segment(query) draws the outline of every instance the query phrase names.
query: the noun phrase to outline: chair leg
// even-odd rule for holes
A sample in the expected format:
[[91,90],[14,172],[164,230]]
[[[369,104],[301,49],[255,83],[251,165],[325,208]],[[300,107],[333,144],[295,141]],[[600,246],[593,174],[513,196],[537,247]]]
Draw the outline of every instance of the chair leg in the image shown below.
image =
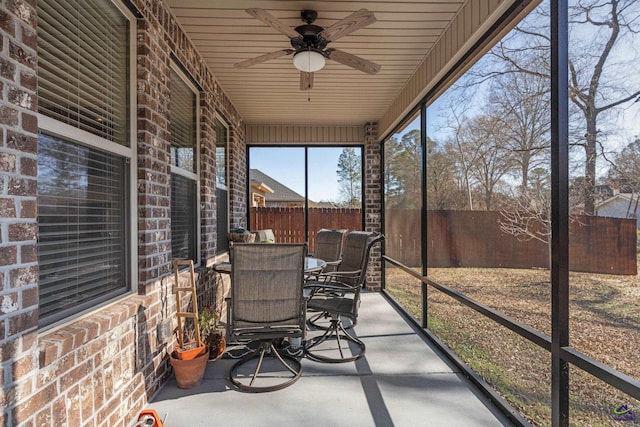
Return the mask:
[[[331,320],[330,326],[325,331],[322,335],[314,337],[306,342],[305,347],[305,351],[308,357],[312,360],[329,363],[341,363],[354,361],[359,359],[365,354],[366,348],[364,343],[360,340],[347,332],[339,316],[334,316]],[[328,357],[320,354],[318,351],[311,350],[327,340],[335,340],[340,356],[339,358]],[[342,341],[349,341],[360,347],[358,352],[349,357],[345,357],[342,346]]]
[[[256,350],[236,362],[232,367],[229,373],[229,381],[235,386],[241,390],[252,392],[265,392],[279,390],[284,388],[294,383],[300,378],[302,371],[302,367],[299,361],[289,356],[279,354],[270,340],[264,340]],[[255,381],[265,380],[259,376],[265,356],[273,357],[293,375],[285,381],[279,383],[266,385],[254,385]],[[238,375],[238,369],[250,361],[257,358],[258,359],[256,367],[251,375],[250,382],[242,381]]]
[[[330,317],[330,312],[323,311],[311,316],[307,320],[307,324],[312,327],[319,330],[325,330],[330,329],[331,325],[327,326],[319,323],[322,318],[326,318]],[[343,328],[347,330],[352,329],[356,324],[358,320],[354,320],[346,326],[342,323]]]

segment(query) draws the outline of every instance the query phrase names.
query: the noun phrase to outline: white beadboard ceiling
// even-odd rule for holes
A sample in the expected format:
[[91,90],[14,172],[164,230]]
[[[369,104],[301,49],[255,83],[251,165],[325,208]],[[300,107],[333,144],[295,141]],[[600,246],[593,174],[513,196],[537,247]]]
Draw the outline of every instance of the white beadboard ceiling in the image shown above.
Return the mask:
[[[209,66],[213,74],[247,124],[285,124],[304,125],[325,124],[336,125],[357,124],[380,120],[432,47],[464,4],[465,0],[331,1],[167,0],[175,16]],[[244,12],[249,8],[264,9],[291,27],[301,26],[300,11],[304,9],[317,10],[318,17],[314,24],[325,28],[361,8],[366,8],[375,13],[376,22],[330,43],[328,47],[339,49],[377,63],[383,68],[377,75],[370,75],[330,60],[323,69],[315,73],[314,86],[310,91],[300,91],[299,72],[293,67],[292,56],[285,56],[247,68],[234,68],[235,63],[281,49],[291,49],[289,38]]]

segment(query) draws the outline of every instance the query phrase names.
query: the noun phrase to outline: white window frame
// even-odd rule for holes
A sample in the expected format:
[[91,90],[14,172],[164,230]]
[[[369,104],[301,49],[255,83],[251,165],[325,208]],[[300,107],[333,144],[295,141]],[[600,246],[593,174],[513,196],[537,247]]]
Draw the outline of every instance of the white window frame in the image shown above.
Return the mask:
[[[196,143],[194,161],[194,165],[195,173],[171,164],[170,174],[174,173],[196,182],[196,236],[194,236],[196,243],[196,251],[194,265],[196,267],[200,266],[201,262],[201,213],[200,209],[201,203],[200,164],[200,92],[175,61],[171,61],[171,68],[192,91],[195,95],[196,111]],[[169,100],[171,103],[171,94]]]

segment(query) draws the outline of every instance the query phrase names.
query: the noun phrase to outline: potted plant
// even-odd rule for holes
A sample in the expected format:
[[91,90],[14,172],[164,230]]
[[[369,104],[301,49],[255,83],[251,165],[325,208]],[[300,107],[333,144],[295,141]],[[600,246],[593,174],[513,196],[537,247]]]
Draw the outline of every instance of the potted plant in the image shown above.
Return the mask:
[[174,371],[178,387],[181,388],[189,388],[197,386],[201,383],[209,356],[209,351],[205,344],[198,340],[193,340],[193,332],[189,331],[187,334],[187,340],[179,339],[174,349],[170,354],[170,362]]
[[216,360],[221,357],[226,347],[226,341],[222,332],[218,328],[219,314],[210,306],[205,306],[199,315],[199,326],[201,334],[204,338],[204,342],[209,352],[209,360]]
[[177,359],[182,360],[192,360],[201,354],[205,352],[206,348],[205,343],[195,338],[195,335],[193,331],[189,331],[185,332],[186,338],[184,341],[179,338],[178,340],[178,344],[175,348],[173,353]]

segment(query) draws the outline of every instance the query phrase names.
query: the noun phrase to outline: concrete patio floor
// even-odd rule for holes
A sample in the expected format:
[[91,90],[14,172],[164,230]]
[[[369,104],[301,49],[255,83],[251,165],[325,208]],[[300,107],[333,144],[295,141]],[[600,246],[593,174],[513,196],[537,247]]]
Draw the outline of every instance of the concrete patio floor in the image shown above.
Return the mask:
[[209,363],[201,385],[191,389],[178,389],[174,377],[154,396],[148,407],[156,410],[161,417],[167,416],[165,427],[302,425],[306,427],[315,426],[508,426],[513,425],[459,372],[432,346],[419,335],[379,293],[363,293],[359,322],[354,332],[366,345],[366,356],[355,362],[340,364],[325,364],[303,359],[303,375],[294,385],[279,391],[255,394],[237,391],[227,382],[226,375],[234,360],[223,359]]

